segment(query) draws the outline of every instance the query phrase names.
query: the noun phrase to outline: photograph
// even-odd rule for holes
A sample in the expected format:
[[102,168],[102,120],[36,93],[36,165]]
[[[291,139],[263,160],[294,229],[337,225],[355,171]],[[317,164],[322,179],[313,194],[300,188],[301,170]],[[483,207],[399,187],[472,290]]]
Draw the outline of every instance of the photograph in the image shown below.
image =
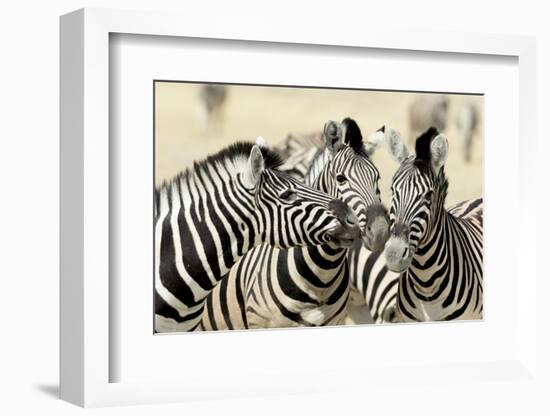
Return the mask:
[[269,85],[254,85],[154,80],[153,85],[154,164],[153,221],[154,232],[153,313],[155,333],[403,323],[483,319],[483,201],[484,95],[471,93],[393,91]]

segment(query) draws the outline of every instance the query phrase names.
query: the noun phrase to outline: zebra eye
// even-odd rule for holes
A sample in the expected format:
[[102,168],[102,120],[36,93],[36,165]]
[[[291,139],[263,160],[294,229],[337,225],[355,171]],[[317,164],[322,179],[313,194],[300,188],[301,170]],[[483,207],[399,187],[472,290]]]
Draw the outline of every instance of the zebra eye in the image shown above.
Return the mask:
[[341,184],[345,183],[347,180],[347,178],[342,174],[338,174],[336,177],[336,181]]
[[428,191],[425,195],[424,197],[427,202],[431,202],[432,197],[433,193],[433,191]]
[[291,202],[297,199],[297,194],[295,190],[287,189],[289,190],[286,190],[279,195],[280,199],[284,201]]

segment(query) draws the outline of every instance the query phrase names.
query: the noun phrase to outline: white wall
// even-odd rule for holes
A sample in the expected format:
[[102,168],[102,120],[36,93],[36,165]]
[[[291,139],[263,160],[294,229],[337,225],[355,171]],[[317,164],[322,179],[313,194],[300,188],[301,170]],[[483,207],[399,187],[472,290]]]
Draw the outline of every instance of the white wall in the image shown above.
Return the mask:
[[[56,414],[71,414],[80,410],[53,398],[57,393],[58,361],[58,191],[58,16],[83,6],[146,9],[181,10],[198,15],[208,25],[208,13],[217,12],[227,16],[244,14],[254,18],[280,22],[282,31],[286,25],[324,25],[331,31],[331,19],[345,19],[366,29],[374,22],[440,30],[537,35],[539,166],[540,174],[549,148],[544,128],[550,111],[548,99],[550,75],[550,32],[548,28],[548,13],[543,6],[546,2],[526,0],[512,2],[467,0],[453,1],[412,1],[330,2],[271,1],[268,6],[260,2],[226,2],[214,7],[211,2],[158,1],[100,0],[78,1],[3,1],[0,16],[1,45],[0,52],[0,159],[2,202],[0,206],[0,273],[3,284],[0,288],[0,312],[3,334],[0,346],[0,407],[14,407],[8,414],[28,413],[33,410]],[[279,414],[292,408],[309,413],[313,407],[316,413],[332,414],[344,411],[367,413],[369,399],[366,391],[364,397],[352,397],[342,394],[326,397],[289,398],[190,404],[99,410],[100,414],[147,414],[151,412],[181,412],[186,414],[247,413]],[[533,402],[518,396],[504,394],[501,403],[483,403],[483,388],[467,400],[460,399],[447,410],[448,414],[464,414],[474,401],[478,402],[472,414],[481,414],[482,408],[495,414],[499,411],[529,409]],[[548,234],[548,222],[541,224],[538,249],[544,254],[542,238]],[[540,358],[548,376],[548,341]],[[419,403],[427,396],[418,394]],[[419,412],[426,413],[426,409],[418,407]],[[526,414],[535,414],[532,407]],[[548,291],[547,285],[538,292]]]

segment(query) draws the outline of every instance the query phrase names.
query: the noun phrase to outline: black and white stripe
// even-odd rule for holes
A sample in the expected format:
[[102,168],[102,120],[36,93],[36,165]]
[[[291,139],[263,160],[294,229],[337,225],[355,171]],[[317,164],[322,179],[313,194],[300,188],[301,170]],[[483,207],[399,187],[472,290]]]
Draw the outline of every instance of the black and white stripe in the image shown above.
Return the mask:
[[399,135],[394,131],[388,132],[392,155],[397,159],[400,165],[392,180],[391,234],[385,248],[386,260],[389,268],[400,273],[397,313],[400,320],[413,321],[466,319],[481,319],[483,309],[483,223],[483,202],[481,198],[464,202],[448,210],[444,207],[448,186],[448,182],[444,172],[444,166],[448,151],[447,139],[432,127],[416,140],[416,156],[410,156]]
[[[203,329],[231,329],[329,325],[340,324],[347,313],[346,309],[350,285],[347,261],[348,248],[331,244],[282,250],[263,245],[253,250],[241,259],[231,271],[226,281],[209,296],[202,324]],[[376,147],[371,143],[364,143],[358,126],[352,119],[345,119],[342,124],[328,123],[325,129],[326,149],[317,155],[306,178],[316,177],[313,186],[335,197],[339,197],[351,207],[364,231],[364,242],[370,246],[382,247],[387,237],[388,226],[387,213],[380,203],[378,184],[379,174],[369,157]],[[322,165],[319,175],[310,172]]]
[[249,143],[237,143],[198,163],[192,169],[181,174],[155,191],[155,330],[159,332],[192,330],[198,326],[205,298],[239,258],[261,242],[284,248],[324,243],[342,238],[350,238],[348,234],[360,231],[357,224],[347,224],[352,213],[345,204],[305,185],[276,169],[282,162],[274,153]]
[[396,310],[399,274],[388,269],[383,251],[371,251],[357,241],[347,257],[350,270],[351,287],[350,302],[350,315],[358,315],[357,317],[351,316],[355,323],[392,323],[397,321]]

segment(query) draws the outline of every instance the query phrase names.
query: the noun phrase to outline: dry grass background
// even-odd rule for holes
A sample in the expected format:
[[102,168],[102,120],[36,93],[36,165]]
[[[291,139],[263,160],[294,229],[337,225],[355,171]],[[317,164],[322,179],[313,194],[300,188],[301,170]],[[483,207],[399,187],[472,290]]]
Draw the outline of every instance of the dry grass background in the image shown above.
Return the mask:
[[[346,117],[353,117],[361,128],[364,136],[385,124],[392,126],[409,140],[408,107],[417,94],[413,93],[249,86],[229,86],[223,112],[213,120],[208,120],[199,100],[199,88],[197,84],[157,82],[155,88],[155,140],[156,164],[155,181],[157,185],[184,169],[191,166],[194,160],[200,159],[237,140],[252,140],[261,135],[271,144],[275,144],[285,138],[288,133],[307,133],[321,130],[326,120],[341,120]],[[445,132],[449,140],[449,158],[445,167],[450,183],[447,205],[483,195],[483,113],[483,98],[479,96],[450,95],[449,118]],[[474,140],[473,159],[468,165],[463,160],[461,148],[452,118],[458,105],[465,100],[473,101],[480,113],[480,126]],[[389,203],[391,178],[397,167],[396,163],[390,158],[387,145],[382,145],[372,157],[381,174],[381,190],[384,203]]]

